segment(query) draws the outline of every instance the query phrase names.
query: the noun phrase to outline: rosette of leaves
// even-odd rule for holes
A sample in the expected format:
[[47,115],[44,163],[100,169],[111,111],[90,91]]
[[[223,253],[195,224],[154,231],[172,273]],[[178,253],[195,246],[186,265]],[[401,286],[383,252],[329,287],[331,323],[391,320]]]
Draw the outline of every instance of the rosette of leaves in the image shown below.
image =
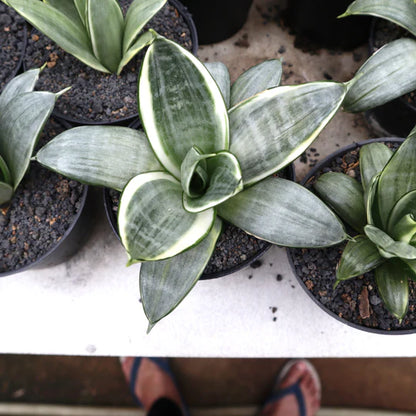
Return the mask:
[[48,92],[37,92],[33,91],[41,69],[32,69],[12,79],[5,87],[0,96],[0,206],[10,201],[28,169],[34,148],[44,125],[52,112],[57,97],[63,92],[56,94]]
[[[161,37],[156,37],[146,53],[140,72],[138,94],[139,111],[145,133],[124,127],[96,126],[77,127],[59,135],[40,150],[36,157],[39,162],[49,168],[85,183],[104,186],[122,191],[118,214],[119,235],[129,257],[128,264],[141,262],[140,285],[143,306],[151,327],[175,308],[195,285],[209,260],[220,232],[222,220],[226,220],[252,235],[278,245],[298,247],[321,247],[336,244],[345,239],[346,235],[340,221],[317,197],[296,183],[271,176],[300,156],[335,114],[347,96],[354,97],[355,102],[365,101],[381,93],[382,86],[375,86],[370,75],[378,72],[379,64],[361,72],[360,78],[371,81],[371,90],[361,97],[358,83],[315,82],[291,86],[278,86],[282,70],[280,61],[273,60],[257,65],[241,75],[231,87],[228,69],[221,63],[209,64],[208,69],[196,58],[180,46]],[[393,77],[391,82],[399,82]]]
[[151,42],[153,35],[149,32],[140,33],[148,21],[160,10],[167,0],[134,0],[131,4],[124,19],[121,7],[117,0],[2,0],[28,21],[33,26],[52,40],[63,49],[87,65],[101,72],[120,74],[124,66],[144,47]]
[[346,174],[333,172],[323,174],[315,184],[315,188],[320,196],[334,209],[337,214],[359,234],[347,243],[338,266],[336,274],[336,285],[343,281],[373,270],[377,287],[387,309],[396,317],[401,320],[407,312],[409,292],[408,279],[416,280],[416,129],[414,129],[395,153],[382,143],[372,143],[361,148],[359,160],[361,177],[361,183]]

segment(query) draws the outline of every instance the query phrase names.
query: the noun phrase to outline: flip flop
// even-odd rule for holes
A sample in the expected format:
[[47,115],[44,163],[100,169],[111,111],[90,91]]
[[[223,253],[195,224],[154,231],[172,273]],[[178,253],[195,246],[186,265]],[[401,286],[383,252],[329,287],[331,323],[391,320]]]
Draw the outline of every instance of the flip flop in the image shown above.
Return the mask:
[[[164,372],[168,375],[178,390],[181,402],[181,409],[184,415],[185,416],[189,416],[189,411],[186,405],[182,395],[177,385],[175,377],[171,369],[167,360],[163,358],[157,357],[145,357],[154,363]],[[130,377],[129,386],[130,392],[137,405],[143,409],[143,405],[138,397],[135,392],[135,385],[142,360],[143,357],[135,357],[133,364],[130,371]],[[123,358],[120,358],[120,361],[123,362]]]
[[263,408],[268,405],[276,402],[284,397],[290,395],[294,395],[296,399],[299,409],[299,416],[306,416],[306,406],[302,391],[299,382],[297,382],[285,388],[279,388],[280,385],[289,372],[293,367],[295,365],[300,362],[303,362],[305,365],[317,387],[318,391],[319,399],[321,399],[321,384],[319,376],[316,370],[310,362],[306,360],[290,360],[283,366],[278,375],[275,382],[272,392],[271,396],[267,399],[263,406]]

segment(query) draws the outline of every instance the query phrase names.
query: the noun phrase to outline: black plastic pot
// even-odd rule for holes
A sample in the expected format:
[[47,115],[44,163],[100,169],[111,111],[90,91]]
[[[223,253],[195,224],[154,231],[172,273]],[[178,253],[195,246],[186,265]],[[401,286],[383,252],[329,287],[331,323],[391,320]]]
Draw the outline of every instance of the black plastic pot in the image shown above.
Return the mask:
[[[116,125],[127,126],[138,117],[137,111],[133,114],[129,116],[112,119],[95,121],[87,118],[77,119],[70,115],[64,114],[55,107],[53,114],[55,118],[71,124],[75,126],[82,125]],[[189,29],[192,46],[192,53],[196,56],[198,49],[198,37],[194,22],[186,7],[178,0],[168,0],[169,4],[175,8],[183,19]],[[129,75],[124,71],[121,75]]]
[[340,19],[336,17],[345,12],[352,0],[290,0],[288,9],[286,11],[287,22],[297,36],[295,45],[308,47],[309,44],[312,48],[321,47],[349,50],[367,42],[371,18],[364,16],[356,16]]
[[[403,329],[385,330],[372,327],[368,327],[357,323],[351,322],[341,317],[337,314],[330,310],[315,297],[311,290],[308,289],[300,276],[296,273],[296,269],[293,258],[296,249],[290,248],[286,250],[289,262],[293,272],[300,285],[310,298],[324,311],[332,317],[345,324],[356,329],[362,330],[367,332],[381,334],[393,334],[398,335],[416,333],[416,329]],[[337,158],[341,158],[348,153],[359,148],[364,145],[376,142],[385,142],[401,144],[404,139],[396,138],[380,138],[365,141],[353,144],[340,149],[327,157],[314,167],[302,181],[301,184],[306,186],[315,180],[313,179],[328,166],[330,166],[332,161]],[[335,276],[336,263],[333,266],[333,284],[336,280]],[[344,283],[340,283],[341,286]]]
[[196,25],[200,44],[208,44],[222,41],[234,35],[244,24],[247,19],[248,13],[253,0],[182,0],[184,4],[188,8],[192,15]]
[[[416,123],[416,107],[410,99],[409,101],[409,95],[404,95],[387,103],[366,112],[366,116],[367,120],[377,135],[388,136],[406,137],[415,125]],[[375,42],[375,38],[378,24],[382,23],[388,28],[388,23],[380,19],[374,18],[372,21],[369,42],[369,50],[370,54],[374,53],[377,49]],[[393,36],[391,40],[395,40],[397,36]]]
[[[229,275],[246,267],[261,257],[273,244],[267,243],[253,255],[240,262],[238,265],[217,272],[206,274],[208,273],[201,274],[200,280],[206,280],[223,277],[224,276]],[[113,210],[113,203],[108,189],[104,188],[103,192],[104,206],[106,213],[107,218],[113,231],[119,240],[120,240],[118,232],[117,223],[117,219],[116,215]],[[294,167],[291,163],[285,170],[285,177],[289,179],[293,180],[295,176]]]
[[[66,261],[78,251],[86,240],[91,230],[95,217],[94,212],[97,206],[96,202],[97,198],[88,186],[84,185],[82,195],[79,201],[79,208],[73,219],[72,223],[56,244],[52,245],[48,251],[33,262],[14,270],[0,272],[0,278],[33,269],[40,269],[60,264]],[[58,123],[63,125],[65,128],[69,128],[68,124],[58,121]]]

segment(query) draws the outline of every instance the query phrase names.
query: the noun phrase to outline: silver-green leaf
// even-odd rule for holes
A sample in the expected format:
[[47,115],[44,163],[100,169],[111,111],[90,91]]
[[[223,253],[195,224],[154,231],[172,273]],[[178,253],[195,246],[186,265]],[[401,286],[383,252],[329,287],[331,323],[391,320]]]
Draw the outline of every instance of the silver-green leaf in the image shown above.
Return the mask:
[[231,141],[230,151],[235,155],[239,161],[243,175],[243,180],[245,187],[251,185],[272,174],[288,164],[301,155],[314,140],[338,110],[343,100],[345,93],[345,85],[332,82],[315,82],[296,86],[281,86],[264,91],[232,108],[229,112],[230,121]]
[[305,188],[291,181],[278,178],[268,178],[245,190],[218,206],[218,214],[228,221],[249,233],[260,238],[275,244],[292,247],[322,247],[334,245],[343,241],[347,237],[342,225],[334,213],[318,198]]
[[401,239],[400,236],[401,232],[397,228],[399,223],[403,220],[404,217],[408,217],[410,215],[414,218],[416,218],[416,190],[411,191],[404,195],[396,203],[391,211],[388,221],[387,227],[387,231],[393,238],[397,239]]
[[140,261],[162,260],[174,256],[199,243],[209,232],[215,219],[215,211],[210,209],[198,214],[193,214],[184,210],[182,204],[182,191],[181,184],[172,176],[165,172],[150,172],[136,176],[128,183],[123,192],[120,201],[118,215],[118,227],[121,240],[129,256],[129,264]]
[[121,191],[130,179],[139,174],[151,171],[160,171],[162,167],[154,155],[143,132],[125,127],[105,126],[82,126],[65,131],[45,145],[36,155],[36,160],[43,165],[57,172],[87,184],[107,187]]
[[230,93],[231,85],[230,76],[227,66],[220,62],[206,62],[204,64],[216,82],[222,94],[227,108],[231,107],[230,106]]
[[203,272],[210,258],[215,247],[216,242],[220,234],[222,225],[221,220],[217,218],[209,234],[196,246],[170,259],[143,263],[140,272],[140,292],[144,311],[149,322],[149,330],[156,323],[173,311],[183,300],[194,286]]

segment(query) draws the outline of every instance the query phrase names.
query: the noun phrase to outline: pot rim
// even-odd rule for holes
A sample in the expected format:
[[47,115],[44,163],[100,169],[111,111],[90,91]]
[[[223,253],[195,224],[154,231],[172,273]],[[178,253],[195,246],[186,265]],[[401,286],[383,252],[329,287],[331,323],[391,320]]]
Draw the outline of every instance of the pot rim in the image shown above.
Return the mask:
[[[124,125],[133,122],[139,115],[137,112],[129,116],[122,117],[118,119],[112,120],[97,121],[86,119],[78,119],[64,114],[55,108],[53,111],[53,116],[57,119],[76,125],[94,125],[92,126],[101,125]],[[191,52],[196,56],[199,48],[197,30],[191,15],[185,6],[178,0],[167,0],[177,10],[184,20],[185,23],[188,27],[190,32],[190,36],[192,44],[192,48]],[[21,59],[22,59],[23,68],[27,69],[23,61],[24,52]],[[27,43],[27,36],[26,41]]]
[[[335,313],[327,308],[320,302],[316,299],[312,292],[308,290],[305,284],[296,272],[293,260],[292,251],[296,248],[286,248],[287,257],[292,271],[301,287],[312,300],[325,312],[340,322],[358,330],[381,335],[407,335],[416,333],[416,328],[399,330],[401,329],[386,330],[368,327],[351,322],[339,316]],[[335,158],[345,154],[351,151],[370,143],[383,142],[401,143],[406,139],[394,137],[382,137],[384,138],[370,139],[350,144],[337,150],[322,160],[312,168],[300,183],[303,186],[309,182],[319,171]]]

